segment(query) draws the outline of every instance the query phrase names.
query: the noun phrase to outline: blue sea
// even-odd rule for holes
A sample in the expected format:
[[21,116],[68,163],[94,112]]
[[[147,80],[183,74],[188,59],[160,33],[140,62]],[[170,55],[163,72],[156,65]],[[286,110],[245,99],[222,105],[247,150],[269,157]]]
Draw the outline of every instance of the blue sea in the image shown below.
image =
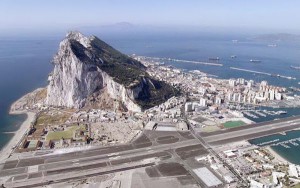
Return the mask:
[[[252,144],[260,145],[265,146],[270,145],[270,143],[274,144],[278,143],[282,143],[285,145],[280,145],[280,144],[272,146],[270,146],[273,150],[279,154],[284,158],[290,162],[300,165],[300,161],[299,157],[300,151],[300,130],[297,130],[293,131],[287,131],[285,135],[281,134],[277,134],[263,137],[255,139],[248,141]],[[286,141],[286,143],[282,142]]]
[[[155,57],[163,57],[188,60],[201,61],[207,61],[212,57],[219,57],[223,67],[210,66],[190,63],[170,62],[165,63],[187,70],[200,70],[204,72],[218,76],[220,78],[240,78],[251,79],[258,82],[266,80],[271,84],[287,87],[293,86],[300,88],[300,71],[289,69],[290,65],[296,66],[300,66],[300,42],[296,41],[290,42],[276,41],[277,47],[268,47],[269,42],[249,40],[253,36],[249,34],[207,33],[188,32],[160,33],[127,32],[125,34],[121,32],[94,32],[94,34],[122,52],[130,55],[133,54]],[[53,68],[50,62],[53,56],[58,49],[59,41],[63,39],[64,34],[48,37],[40,37],[36,38],[32,37],[4,38],[0,39],[0,149],[9,141],[13,134],[12,132],[16,131],[26,116],[22,115],[14,116],[8,114],[9,108],[12,103],[23,95],[39,87],[47,86],[47,77]],[[231,66],[241,68],[295,77],[298,80],[290,80],[281,78],[255,74],[230,69]],[[300,115],[300,111],[297,107],[293,109],[283,109],[288,111],[288,115],[275,116],[258,119],[254,121],[262,121],[285,117],[293,115]],[[251,63],[249,59],[259,59],[262,63]],[[300,150],[298,146],[294,151],[296,156],[300,154]],[[230,58],[233,55],[237,55],[235,59]],[[295,132],[295,134],[300,136],[300,132]],[[239,40],[233,44],[232,40]],[[281,153],[280,148],[277,152]],[[92,33],[88,31],[84,33]],[[297,163],[300,163],[299,158]]]

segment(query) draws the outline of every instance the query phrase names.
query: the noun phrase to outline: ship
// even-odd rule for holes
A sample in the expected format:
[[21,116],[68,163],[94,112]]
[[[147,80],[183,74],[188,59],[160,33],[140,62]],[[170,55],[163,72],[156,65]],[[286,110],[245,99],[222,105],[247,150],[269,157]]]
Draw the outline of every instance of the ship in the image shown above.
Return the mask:
[[209,61],[219,61],[221,59],[218,57],[214,58],[209,58]]
[[238,57],[235,55],[231,55],[232,60],[233,59]]
[[291,70],[292,69],[300,70],[300,66],[290,66]]
[[268,44],[268,47],[277,47],[277,44]]
[[287,114],[287,111],[278,111],[277,113],[278,115]]
[[260,63],[261,61],[262,60],[250,59],[250,62],[256,63]]

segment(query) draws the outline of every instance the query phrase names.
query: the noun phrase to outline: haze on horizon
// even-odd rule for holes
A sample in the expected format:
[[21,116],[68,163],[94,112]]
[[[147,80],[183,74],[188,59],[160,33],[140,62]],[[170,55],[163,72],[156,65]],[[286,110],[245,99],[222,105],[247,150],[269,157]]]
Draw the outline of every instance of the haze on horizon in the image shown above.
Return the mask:
[[112,24],[122,22],[127,22],[136,25],[142,26],[165,27],[190,28],[209,28],[233,30],[237,29],[248,30],[253,30],[265,32],[283,32],[300,33],[300,25],[294,22],[300,19],[299,13],[300,1],[260,0],[245,1],[233,0],[213,0],[209,1],[199,0],[190,0],[186,1],[176,0],[165,0],[161,1],[157,0],[150,1],[140,0],[103,0],[99,1],[95,0],[84,1],[80,0],[53,0],[49,1],[29,0],[24,1],[20,0],[2,0],[0,3],[0,34],[18,33],[27,32],[37,32],[62,31],[84,27],[94,27]]

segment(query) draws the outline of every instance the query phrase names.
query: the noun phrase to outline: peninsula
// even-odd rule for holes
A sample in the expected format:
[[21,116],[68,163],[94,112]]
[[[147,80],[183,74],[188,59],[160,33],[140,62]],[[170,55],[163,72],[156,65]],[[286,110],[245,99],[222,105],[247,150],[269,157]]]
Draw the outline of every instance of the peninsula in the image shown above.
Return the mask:
[[[284,106],[288,108],[300,106],[300,97],[294,94],[286,88],[271,85],[266,81],[258,82],[242,78],[221,79],[198,70],[186,71],[166,64],[162,61],[171,61],[202,64],[206,66],[223,66],[221,64],[132,55],[124,55],[95,36],[87,37],[78,32],[69,32],[59,45],[59,49],[53,59],[54,70],[49,74],[49,83],[47,87],[38,89],[25,95],[11,106],[11,113],[27,113],[28,117],[14,137],[1,154],[3,164],[0,169],[0,180],[5,187],[40,187],[50,184],[59,187],[97,186],[102,187],[144,187],[155,186],[191,188],[196,187],[241,187],[270,185],[275,186],[282,184],[288,186],[296,184],[290,182],[298,180],[300,167],[287,161],[272,150],[271,146],[282,145],[289,148],[288,144],[298,146],[299,137],[284,141],[273,140],[251,145],[251,139],[298,129],[300,125],[299,117],[291,117],[260,123],[255,123],[256,118],[269,116],[278,117],[288,112],[271,107]],[[262,111],[261,107],[269,107]]]

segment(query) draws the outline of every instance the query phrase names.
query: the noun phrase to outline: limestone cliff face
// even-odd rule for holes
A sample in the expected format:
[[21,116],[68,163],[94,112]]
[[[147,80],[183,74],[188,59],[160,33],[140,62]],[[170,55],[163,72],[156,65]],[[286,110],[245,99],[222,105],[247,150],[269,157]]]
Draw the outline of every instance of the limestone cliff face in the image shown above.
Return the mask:
[[[49,84],[47,90],[47,95],[46,104],[53,106],[59,106],[79,108],[84,107],[88,96],[101,89],[106,88],[111,98],[118,100],[126,106],[128,110],[135,111],[141,111],[145,100],[147,101],[153,97],[157,100],[157,93],[160,93],[160,85],[156,88],[144,70],[143,65],[127,56],[122,54],[94,36],[88,38],[77,32],[70,32],[60,44],[58,52],[53,58],[54,69],[49,78]],[[164,93],[159,100],[163,101],[174,93],[171,92]],[[155,94],[153,96],[153,90],[157,90]]]

